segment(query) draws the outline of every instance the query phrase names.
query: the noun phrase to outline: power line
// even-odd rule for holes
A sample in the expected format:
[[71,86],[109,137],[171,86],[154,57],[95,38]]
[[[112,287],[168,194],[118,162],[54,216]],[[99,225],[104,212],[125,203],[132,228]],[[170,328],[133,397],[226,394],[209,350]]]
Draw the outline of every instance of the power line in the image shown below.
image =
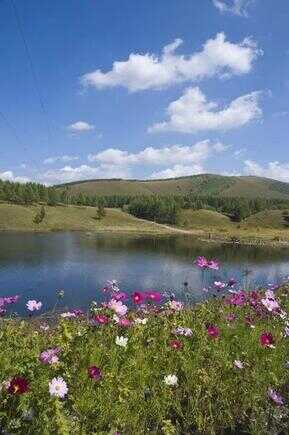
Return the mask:
[[26,54],[31,71],[32,76],[36,93],[39,99],[41,109],[47,124],[48,135],[48,139],[51,139],[51,130],[48,113],[45,106],[44,99],[43,99],[38,78],[32,57],[31,52],[29,48],[28,42],[25,36],[24,30],[22,25],[20,16],[17,9],[16,4],[14,0],[9,0],[14,13],[19,33],[22,39]]

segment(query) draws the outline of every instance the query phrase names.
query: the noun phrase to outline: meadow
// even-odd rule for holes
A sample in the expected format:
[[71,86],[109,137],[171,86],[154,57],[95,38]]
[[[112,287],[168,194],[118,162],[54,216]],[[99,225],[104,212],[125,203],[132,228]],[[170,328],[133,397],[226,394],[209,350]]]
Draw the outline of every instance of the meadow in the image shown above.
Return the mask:
[[155,290],[138,291],[128,294],[114,281],[107,282],[101,291],[103,295],[103,304],[92,302],[86,314],[78,309],[62,312],[56,308],[64,294],[59,291],[54,312],[41,314],[43,301],[27,300],[27,317],[21,318],[11,314],[17,309],[18,296],[1,297],[0,304],[2,314],[0,331],[1,343],[0,376],[1,387],[0,400],[0,421],[2,433],[25,434],[166,434],[287,434],[289,422],[289,298],[288,276],[279,285],[245,292],[232,278],[226,282],[212,281],[212,272],[222,267],[218,261],[198,257],[191,266],[201,268],[209,298],[205,303],[190,305],[190,294],[184,294],[184,301],[176,300],[173,294],[162,294]]

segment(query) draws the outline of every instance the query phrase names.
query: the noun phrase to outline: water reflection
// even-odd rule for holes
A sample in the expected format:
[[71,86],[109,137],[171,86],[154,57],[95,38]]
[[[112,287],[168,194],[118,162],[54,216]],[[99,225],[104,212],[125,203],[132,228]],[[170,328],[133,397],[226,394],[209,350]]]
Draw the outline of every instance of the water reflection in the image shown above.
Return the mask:
[[22,308],[28,296],[42,299],[47,310],[55,303],[55,290],[64,289],[65,293],[63,304],[69,307],[86,307],[92,299],[98,299],[102,296],[100,290],[105,281],[112,278],[117,279],[121,284],[122,289],[127,291],[142,290],[150,288],[161,290],[174,290],[182,298],[183,290],[183,283],[187,282],[195,300],[200,300],[208,296],[202,291],[204,284],[201,272],[192,266],[193,259],[200,254],[212,258],[218,258],[223,264],[221,271],[212,273],[209,280],[226,280],[233,277],[239,281],[242,287],[251,288],[269,283],[278,283],[284,276],[289,274],[289,260],[288,249],[279,249],[252,247],[234,247],[229,245],[205,244],[193,238],[186,236],[155,237],[141,236],[100,235],[96,236],[76,233],[32,234],[0,233],[0,296],[17,293],[22,294]]

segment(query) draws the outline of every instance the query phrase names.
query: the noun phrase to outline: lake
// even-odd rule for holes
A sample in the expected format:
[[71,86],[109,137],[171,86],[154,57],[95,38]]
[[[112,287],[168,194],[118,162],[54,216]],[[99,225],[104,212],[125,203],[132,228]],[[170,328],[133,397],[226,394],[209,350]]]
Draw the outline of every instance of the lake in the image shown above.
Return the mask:
[[38,299],[43,302],[44,310],[52,309],[56,300],[56,290],[65,290],[65,295],[61,305],[65,308],[87,308],[91,300],[101,300],[102,296],[101,290],[107,280],[116,279],[120,284],[120,288],[125,291],[152,289],[163,291],[174,291],[178,298],[184,298],[184,282],[188,283],[188,287],[192,300],[200,301],[209,296],[203,290],[204,284],[202,272],[193,265],[193,260],[199,255],[220,259],[222,266],[221,271],[211,272],[210,281],[234,278],[239,282],[238,288],[255,288],[269,283],[276,284],[289,275],[289,248],[280,249],[223,245],[212,243],[203,243],[193,238],[183,235],[162,237],[144,236],[114,235],[107,234],[95,235],[68,232],[66,233],[0,233],[0,297],[12,294],[21,294],[21,301],[17,305],[17,311],[22,313],[27,299]]

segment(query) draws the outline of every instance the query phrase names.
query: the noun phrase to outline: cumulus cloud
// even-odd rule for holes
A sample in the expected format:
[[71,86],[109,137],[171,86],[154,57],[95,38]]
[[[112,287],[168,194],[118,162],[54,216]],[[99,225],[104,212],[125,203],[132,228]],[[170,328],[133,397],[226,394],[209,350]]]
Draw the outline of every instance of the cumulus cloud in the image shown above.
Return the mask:
[[198,87],[188,88],[178,100],[171,102],[167,109],[168,120],[160,123],[155,124],[149,128],[149,132],[154,132],[171,131],[185,133],[195,133],[200,131],[213,130],[221,130],[225,131],[243,126],[249,122],[262,116],[262,111],[258,104],[261,92],[255,92],[239,97],[234,100],[225,108],[219,109],[218,104],[214,102],[209,102],[206,97]]
[[99,69],[81,76],[81,82],[83,86],[91,86],[97,89],[110,88],[118,86],[123,86],[132,92],[150,89],[161,89],[177,83],[200,80],[208,77],[221,76],[239,75],[248,73],[252,68],[253,61],[262,53],[257,47],[256,43],[251,38],[246,38],[242,41],[238,43],[234,43],[227,41],[224,33],[218,33],[214,39],[207,40],[201,51],[188,55],[180,55],[175,52],[183,42],[181,39],[177,39],[169,45],[165,46],[160,56],[148,53],[144,54],[131,53],[126,61],[114,61],[111,71],[103,72]]
[[251,4],[255,1],[253,0],[211,0],[213,1],[213,5],[222,13],[224,13],[228,12],[233,14],[236,15],[247,17],[248,15],[248,9]]
[[52,164],[58,162],[66,162],[75,161],[79,159],[79,157],[77,156],[64,155],[62,156],[56,156],[47,158],[42,162],[45,164]]
[[0,172],[0,180],[7,181],[23,183],[26,183],[30,181],[30,180],[28,177],[24,176],[18,176],[14,175],[13,171],[7,170],[9,171]]
[[202,161],[209,157],[212,153],[225,151],[227,146],[219,142],[212,143],[208,140],[205,140],[190,146],[178,145],[172,145],[161,148],[148,147],[141,151],[136,153],[129,153],[129,152],[111,148],[96,154],[90,154],[88,158],[90,162],[98,162],[102,164],[107,164],[129,166],[135,165],[150,166],[164,166],[174,164],[183,164],[194,163]]
[[92,125],[84,121],[78,121],[68,126],[67,129],[71,132],[77,134],[75,133],[80,133],[90,131],[95,129],[96,128]]
[[74,181],[90,179],[94,179],[125,178],[129,178],[130,172],[125,168],[119,168],[115,165],[101,165],[97,167],[86,165],[81,165],[78,167],[66,166],[62,168],[50,170],[46,172],[41,176],[41,180],[46,183],[51,184],[70,182]]
[[138,178],[139,168],[151,174],[148,178],[164,178],[191,174],[203,172],[203,163],[213,155],[224,152],[228,147],[220,142],[213,142],[205,140],[190,146],[180,145],[172,145],[161,148],[148,147],[136,153],[131,153],[125,150],[121,150],[116,148],[111,148],[88,156],[89,165],[81,165],[77,167],[68,166],[58,169],[53,169],[46,172],[42,175],[42,181],[49,183],[58,183],[88,179],[99,178]]
[[247,175],[251,175],[275,179],[280,181],[289,182],[289,163],[281,163],[278,161],[268,162],[267,166],[263,166],[256,162],[249,160],[244,161],[245,166],[244,171]]

